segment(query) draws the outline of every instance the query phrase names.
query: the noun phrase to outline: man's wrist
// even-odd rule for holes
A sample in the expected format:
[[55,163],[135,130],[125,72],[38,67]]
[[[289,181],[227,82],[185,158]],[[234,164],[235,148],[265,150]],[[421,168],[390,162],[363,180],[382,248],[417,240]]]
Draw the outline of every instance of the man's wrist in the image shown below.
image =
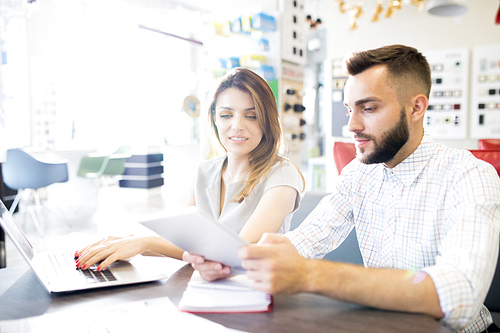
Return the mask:
[[320,266],[321,260],[308,259],[304,259],[305,261],[303,285],[300,291],[303,292],[313,293],[317,293],[319,289],[319,283],[321,276],[321,271],[322,271]]
[[346,267],[341,263],[326,260],[314,259],[306,259],[307,263],[304,270],[307,272],[303,289],[304,292],[326,295],[330,295],[333,290],[338,290],[341,285],[339,285],[341,278],[339,272],[343,271],[342,267]]

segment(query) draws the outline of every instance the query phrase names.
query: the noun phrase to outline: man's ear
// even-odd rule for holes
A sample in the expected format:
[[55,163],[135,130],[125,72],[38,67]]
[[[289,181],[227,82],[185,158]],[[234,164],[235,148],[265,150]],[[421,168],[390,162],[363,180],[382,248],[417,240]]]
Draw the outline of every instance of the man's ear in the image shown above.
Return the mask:
[[419,94],[414,96],[413,96],[410,101],[411,112],[411,116],[410,116],[414,123],[415,122],[420,121],[424,116],[428,106],[429,102],[428,98],[424,95],[423,94]]

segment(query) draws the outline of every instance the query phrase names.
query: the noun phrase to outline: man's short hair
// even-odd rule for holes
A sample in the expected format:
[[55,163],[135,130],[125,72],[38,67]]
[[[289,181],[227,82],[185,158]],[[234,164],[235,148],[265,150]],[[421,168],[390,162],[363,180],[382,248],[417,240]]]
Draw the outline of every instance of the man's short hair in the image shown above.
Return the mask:
[[388,70],[389,78],[394,84],[401,102],[401,98],[405,98],[410,93],[415,93],[423,94],[429,98],[431,86],[431,72],[430,67],[425,57],[415,48],[403,45],[391,45],[369,50],[356,52],[345,60],[345,65],[349,74],[353,76],[359,74],[372,67],[379,65],[385,65]]

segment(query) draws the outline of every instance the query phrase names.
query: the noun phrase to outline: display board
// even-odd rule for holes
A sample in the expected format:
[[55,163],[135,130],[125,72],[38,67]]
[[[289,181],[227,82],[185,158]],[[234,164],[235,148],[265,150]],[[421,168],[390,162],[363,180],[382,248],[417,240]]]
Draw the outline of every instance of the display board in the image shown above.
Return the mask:
[[342,67],[342,59],[334,59],[332,62],[332,137],[351,137],[351,133],[348,131],[347,126],[349,119],[346,115],[347,114],[347,110],[343,103],[344,101],[344,87],[348,77],[348,75]]
[[433,50],[423,53],[426,57],[431,69],[432,86],[429,98],[429,105],[424,118],[424,127],[431,136],[436,139],[463,139],[467,138],[468,110],[469,52],[468,48],[461,48],[459,49]]
[[282,44],[281,51],[282,60],[301,65],[305,65],[307,60],[306,49],[306,38],[304,29],[305,25],[306,14],[304,10],[304,0],[280,0],[280,7],[282,15],[282,29],[281,40]]
[[282,98],[282,120],[284,136],[290,151],[297,151],[303,148],[305,137],[304,127],[305,121],[303,118],[303,113],[305,110],[303,103],[303,98],[304,94],[303,89],[303,80],[304,72],[302,66],[284,61],[282,64],[282,87],[283,91]]
[[477,139],[486,138],[500,138],[500,45],[491,45],[487,46],[478,46],[473,48],[472,67],[472,78],[471,101],[470,134],[471,138]]

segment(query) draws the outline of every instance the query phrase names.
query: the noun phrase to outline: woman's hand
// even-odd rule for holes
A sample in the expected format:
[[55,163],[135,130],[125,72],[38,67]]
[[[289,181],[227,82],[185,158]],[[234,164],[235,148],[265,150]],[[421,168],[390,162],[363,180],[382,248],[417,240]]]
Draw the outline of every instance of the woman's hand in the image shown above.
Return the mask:
[[230,274],[231,268],[222,264],[218,262],[210,261],[205,261],[204,257],[197,255],[191,254],[186,251],[183,254],[183,260],[190,263],[192,267],[196,270],[198,270],[202,278],[207,281],[213,281],[219,279],[228,277]]
[[98,262],[102,261],[97,270],[101,270],[118,260],[125,259],[142,253],[148,250],[148,242],[147,237],[126,236],[128,237],[108,237],[93,244],[89,245],[75,253],[76,263],[76,268],[86,269]]

